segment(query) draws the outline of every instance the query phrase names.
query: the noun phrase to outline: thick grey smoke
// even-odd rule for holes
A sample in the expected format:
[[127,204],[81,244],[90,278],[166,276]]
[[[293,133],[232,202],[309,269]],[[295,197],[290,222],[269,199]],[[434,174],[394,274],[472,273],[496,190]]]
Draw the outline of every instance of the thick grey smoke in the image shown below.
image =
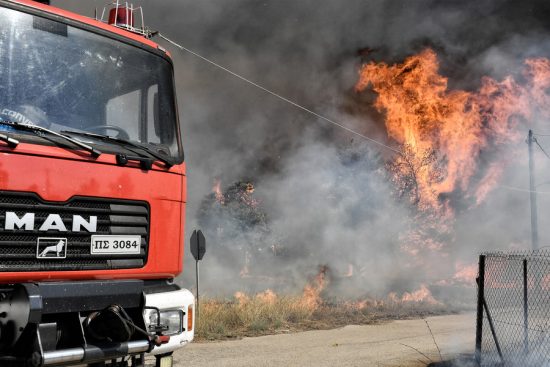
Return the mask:
[[[410,265],[400,248],[404,238],[400,236],[414,225],[406,201],[396,199],[385,173],[384,162],[392,153],[367,142],[281,101],[188,54],[166,45],[171,51],[175,62],[180,110],[189,180],[188,233],[198,225],[201,208],[217,178],[224,190],[241,179],[252,180],[256,189],[254,194],[267,218],[269,229],[252,229],[226,239],[212,228],[206,228],[208,247],[202,269],[206,291],[212,296],[246,287],[257,289],[269,286],[300,288],[319,265],[329,264],[334,279],[348,295],[383,294],[389,290],[401,291],[412,290],[425,280],[455,269],[440,269],[441,259],[426,257],[423,264]],[[397,62],[429,45],[440,55],[442,73],[450,77],[450,87],[476,89],[483,74],[499,79],[508,74],[518,74],[525,57],[549,56],[550,46],[548,14],[550,9],[545,1],[457,1],[267,0],[164,0],[135,2],[144,7],[146,23],[172,39],[285,96],[364,134],[386,142],[383,122],[370,105],[373,96],[355,94],[352,90],[361,60],[358,50],[368,48],[373,50],[367,57],[376,61]],[[473,209],[471,203],[457,199],[458,215],[454,230],[447,238],[446,256],[473,264],[480,249],[529,246],[528,193],[497,188],[480,207]],[[500,183],[527,189],[526,148],[514,146],[508,150],[521,152],[512,158]],[[268,280],[239,278],[246,256],[259,260]],[[73,2],[57,0],[54,5],[92,15],[94,6],[101,7],[101,2]],[[181,283],[193,287],[192,258],[187,256]],[[349,263],[358,277],[348,282],[343,276],[349,271]],[[541,228],[549,227],[541,201]],[[269,256],[281,245],[286,256]],[[539,177],[549,170],[541,162],[538,166]],[[550,243],[550,235],[542,233],[541,243]],[[547,122],[539,121],[533,125],[543,131]],[[249,248],[232,254],[226,248]],[[526,134],[526,126],[521,126],[520,134]]]

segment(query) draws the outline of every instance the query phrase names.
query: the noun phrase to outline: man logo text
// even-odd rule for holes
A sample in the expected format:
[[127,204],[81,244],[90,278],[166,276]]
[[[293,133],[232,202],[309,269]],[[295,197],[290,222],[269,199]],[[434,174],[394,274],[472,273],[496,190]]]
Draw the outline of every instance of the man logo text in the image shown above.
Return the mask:
[[[18,230],[33,231],[37,226],[39,231],[49,231],[54,230],[62,232],[68,232],[67,226],[59,214],[49,214],[44,220],[37,224],[35,213],[26,213],[20,216],[13,212],[6,212],[4,228],[6,230]],[[71,229],[72,232],[80,232],[85,230],[94,234],[97,230],[97,216],[90,216],[88,220],[79,215],[73,215]]]

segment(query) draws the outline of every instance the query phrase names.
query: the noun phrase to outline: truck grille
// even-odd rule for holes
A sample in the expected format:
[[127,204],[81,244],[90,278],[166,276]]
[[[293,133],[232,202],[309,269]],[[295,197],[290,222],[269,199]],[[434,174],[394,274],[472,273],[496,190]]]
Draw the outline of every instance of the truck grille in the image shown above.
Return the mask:
[[[66,202],[48,202],[41,199],[38,195],[31,193],[0,191],[0,272],[17,271],[55,271],[142,268],[147,263],[149,233],[149,206],[147,202],[84,197],[74,197]],[[140,254],[91,254],[91,235],[139,235],[141,239]],[[61,237],[67,239],[66,258],[60,259],[37,259],[37,241],[39,237]],[[35,226],[33,230],[18,229],[10,230],[5,228],[6,212],[15,212],[20,219],[27,213],[35,213]],[[73,215],[90,216],[97,216],[97,232],[91,233],[85,230],[78,232],[71,232]],[[50,214],[59,214],[67,228],[67,232],[61,232],[57,230],[39,231],[40,225]]]

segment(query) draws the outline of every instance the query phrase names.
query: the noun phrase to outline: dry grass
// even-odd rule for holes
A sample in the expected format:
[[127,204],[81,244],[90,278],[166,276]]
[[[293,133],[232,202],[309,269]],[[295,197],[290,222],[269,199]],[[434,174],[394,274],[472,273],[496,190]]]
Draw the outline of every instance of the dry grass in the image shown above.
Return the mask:
[[253,297],[249,297],[242,295],[233,300],[212,299],[201,302],[199,318],[197,324],[196,334],[198,339],[211,340],[215,339],[268,334],[283,330],[291,325],[303,322],[311,318],[314,310],[299,297],[286,296],[272,297],[267,293],[262,293]]
[[216,299],[201,300],[200,309],[200,315],[197,322],[196,335],[197,340],[213,340],[254,336],[293,331],[334,328],[350,324],[367,324],[396,319],[423,317],[438,314],[453,313],[451,309],[442,305],[422,302],[329,302],[317,300],[313,302],[309,299],[302,296],[277,296],[269,291],[252,296],[241,294],[237,294],[235,298],[230,300]]

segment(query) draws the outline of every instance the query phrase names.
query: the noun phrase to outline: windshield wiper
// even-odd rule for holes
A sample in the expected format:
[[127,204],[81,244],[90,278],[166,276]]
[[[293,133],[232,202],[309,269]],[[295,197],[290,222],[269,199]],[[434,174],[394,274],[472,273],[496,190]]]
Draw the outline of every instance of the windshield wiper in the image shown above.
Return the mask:
[[86,132],[82,132],[67,130],[63,130],[62,133],[70,134],[94,138],[105,141],[110,142],[114,142],[139,155],[146,157],[141,153],[136,152],[132,149],[128,149],[128,146],[144,151],[149,155],[161,162],[168,168],[169,168],[175,164],[170,160],[146,146],[144,145],[123,139],[118,138],[105,135]]
[[14,148],[19,144],[19,141],[16,139],[12,138],[6,134],[1,134],[0,132],[0,141],[2,141],[8,144],[9,147]]
[[15,121],[8,121],[0,119],[0,124],[12,127],[12,128],[21,130],[30,131],[41,137],[40,132],[47,133],[54,136],[59,137],[74,144],[87,151],[95,158],[101,155],[101,151],[98,150],[89,145],[72,138],[72,137],[65,135],[49,129],[36,125],[23,124]]

